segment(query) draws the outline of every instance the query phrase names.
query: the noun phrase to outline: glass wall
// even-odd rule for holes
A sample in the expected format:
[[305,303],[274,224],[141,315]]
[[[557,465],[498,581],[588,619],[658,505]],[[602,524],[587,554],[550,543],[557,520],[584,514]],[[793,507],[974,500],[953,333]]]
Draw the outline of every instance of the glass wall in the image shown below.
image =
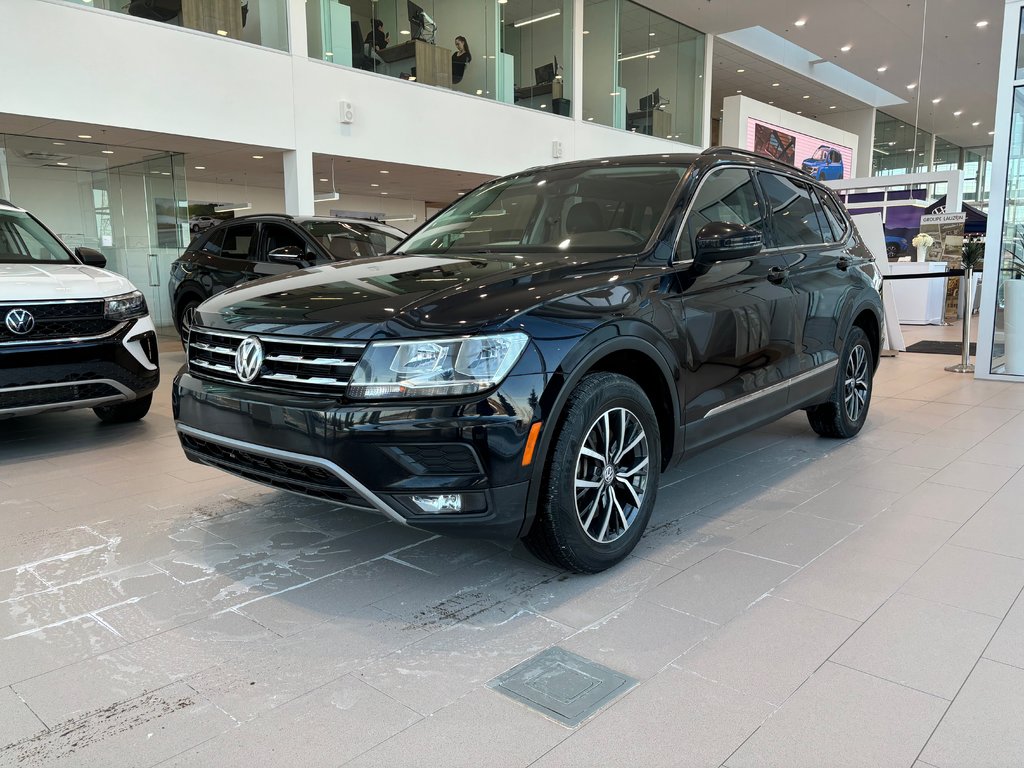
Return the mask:
[[472,0],[354,0],[344,3],[326,0],[310,0],[306,4],[308,52],[311,57],[403,79],[510,102],[514,99],[511,79],[504,83],[500,68],[498,45],[500,23],[497,3]]
[[120,13],[243,41],[281,50],[288,50],[286,0],[64,0],[74,4]]
[[627,0],[586,0],[584,8],[583,93],[583,116],[585,120],[627,130],[698,145],[702,139],[703,107],[704,34]]
[[895,175],[928,171],[932,148],[932,134],[912,126],[898,119],[880,111],[876,112],[875,135],[873,151],[872,175]]
[[993,149],[991,146],[964,148],[964,163],[963,168],[965,173],[963,197],[965,201],[982,210],[987,210],[991,190],[990,171]]
[[181,253],[189,239],[183,156],[140,149],[26,136],[0,135],[0,188],[5,187],[6,198],[36,215],[71,248],[83,246],[99,249],[107,258],[108,268],[128,277],[145,296],[157,325],[170,325],[166,284],[171,262]]
[[515,104],[566,116],[571,115],[573,4],[572,0],[510,0],[500,5],[502,42],[499,65],[511,70],[512,100]]

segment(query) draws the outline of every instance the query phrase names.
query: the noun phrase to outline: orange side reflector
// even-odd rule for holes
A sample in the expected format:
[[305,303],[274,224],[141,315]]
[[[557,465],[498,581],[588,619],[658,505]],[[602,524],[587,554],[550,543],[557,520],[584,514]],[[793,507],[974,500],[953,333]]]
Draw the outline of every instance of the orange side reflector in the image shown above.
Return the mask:
[[529,466],[532,462],[534,452],[542,424],[541,422],[536,422],[531,426],[526,445],[524,451],[522,461],[522,466]]

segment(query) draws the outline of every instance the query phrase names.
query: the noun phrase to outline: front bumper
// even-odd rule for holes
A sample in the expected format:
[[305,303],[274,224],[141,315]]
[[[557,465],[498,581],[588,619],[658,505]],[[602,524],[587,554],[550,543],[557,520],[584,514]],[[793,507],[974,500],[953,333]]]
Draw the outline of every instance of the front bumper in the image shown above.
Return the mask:
[[[506,540],[516,538],[523,527],[531,467],[521,463],[536,404],[536,393],[543,390],[543,376],[530,374],[509,377],[500,389],[483,396],[446,401],[353,403],[324,396],[296,395],[200,379],[183,369],[176,378],[172,392],[173,413],[184,451],[190,459],[277,488],[342,504],[377,511],[396,522],[447,535]],[[460,513],[424,513],[412,500],[416,495],[458,494],[463,501]]]
[[149,316],[125,322],[101,337],[56,340],[43,342],[0,344],[0,418],[31,415],[43,412],[109,405],[136,399],[154,391],[160,383],[156,333]]

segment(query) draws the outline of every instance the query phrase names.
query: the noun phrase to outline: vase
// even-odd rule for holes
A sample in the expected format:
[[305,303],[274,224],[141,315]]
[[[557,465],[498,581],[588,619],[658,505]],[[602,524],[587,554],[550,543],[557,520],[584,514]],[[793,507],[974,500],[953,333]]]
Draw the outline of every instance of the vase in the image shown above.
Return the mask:
[[1005,352],[1005,374],[1024,375],[1024,279],[1010,279],[1004,281],[1004,316],[1003,321]]
[[917,262],[923,262],[927,260],[928,246],[923,245],[919,245],[917,248]]

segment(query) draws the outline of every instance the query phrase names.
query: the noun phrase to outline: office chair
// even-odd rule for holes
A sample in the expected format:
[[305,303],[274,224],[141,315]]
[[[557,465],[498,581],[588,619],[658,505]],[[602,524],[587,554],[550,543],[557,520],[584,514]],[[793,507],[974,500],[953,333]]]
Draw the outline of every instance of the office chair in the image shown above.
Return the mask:
[[182,5],[181,0],[132,0],[127,7],[128,14],[141,18],[165,22],[175,19],[182,12]]

